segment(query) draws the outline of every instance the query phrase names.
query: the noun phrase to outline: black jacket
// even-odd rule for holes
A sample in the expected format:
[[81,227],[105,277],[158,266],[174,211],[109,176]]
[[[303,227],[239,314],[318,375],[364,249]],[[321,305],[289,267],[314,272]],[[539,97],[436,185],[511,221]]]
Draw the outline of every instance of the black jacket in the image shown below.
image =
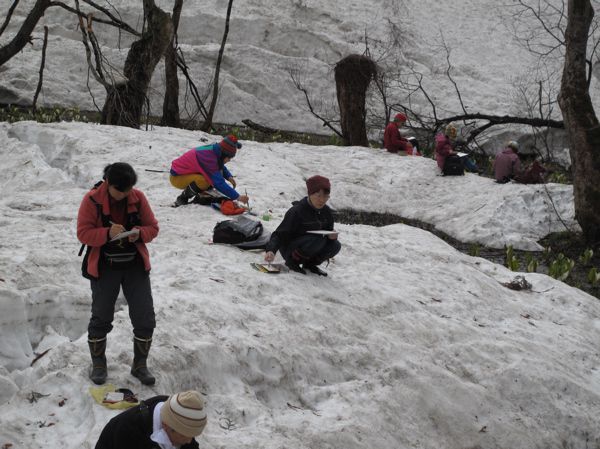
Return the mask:
[[[163,402],[167,400],[169,396],[156,396],[141,402],[138,406],[131,408],[121,413],[110,420],[104,428],[94,449],[160,449],[159,445],[151,440],[150,436],[153,432],[153,415],[154,409],[159,402]],[[191,443],[181,446],[181,449],[197,449],[200,447],[194,438]]]
[[291,241],[303,235],[308,231],[321,230],[333,230],[334,222],[332,210],[326,205],[320,209],[314,208],[309,202],[306,196],[302,200],[292,203],[294,206],[287,211],[282,222],[272,234],[270,240],[266,246],[265,251],[270,251],[274,253],[282,247],[285,248]]

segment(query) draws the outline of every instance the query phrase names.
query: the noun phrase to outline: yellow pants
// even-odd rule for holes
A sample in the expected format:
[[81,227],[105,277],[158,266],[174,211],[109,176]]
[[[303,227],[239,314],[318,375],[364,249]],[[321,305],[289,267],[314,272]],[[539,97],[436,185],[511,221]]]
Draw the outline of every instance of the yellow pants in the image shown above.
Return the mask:
[[203,175],[199,174],[189,174],[187,175],[180,175],[176,176],[170,175],[170,183],[175,187],[179,189],[184,189],[193,182],[202,190],[206,190],[211,186],[206,180]]

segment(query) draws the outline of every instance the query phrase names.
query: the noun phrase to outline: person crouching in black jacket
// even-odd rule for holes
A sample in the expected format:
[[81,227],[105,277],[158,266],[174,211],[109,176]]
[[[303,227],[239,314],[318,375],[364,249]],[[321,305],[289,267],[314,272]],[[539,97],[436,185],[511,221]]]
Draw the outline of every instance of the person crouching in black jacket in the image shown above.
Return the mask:
[[322,176],[316,175],[306,181],[308,196],[299,201],[294,202],[292,207],[286,213],[282,222],[272,234],[270,240],[266,246],[265,261],[271,262],[275,259],[275,254],[279,249],[285,261],[286,266],[299,273],[306,274],[306,270],[322,276],[327,276],[326,272],[320,269],[318,265],[335,256],[341,249],[341,245],[337,239],[337,233],[321,234],[310,232],[314,231],[334,231],[334,223],[332,211],[326,204],[329,199],[331,187],[329,179]]
[[207,419],[204,402],[199,392],[193,390],[175,394],[170,396],[156,396],[141,402],[140,404],[121,413],[110,420],[104,428],[96,444],[95,449],[148,449],[167,448],[198,449],[199,446],[195,438],[203,432]]

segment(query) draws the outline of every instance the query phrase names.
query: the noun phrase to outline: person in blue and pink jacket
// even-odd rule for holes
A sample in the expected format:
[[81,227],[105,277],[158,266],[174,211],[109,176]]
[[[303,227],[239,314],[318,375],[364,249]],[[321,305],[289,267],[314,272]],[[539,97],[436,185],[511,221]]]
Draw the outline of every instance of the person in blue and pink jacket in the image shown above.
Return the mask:
[[249,199],[247,195],[240,195],[235,189],[236,183],[232,175],[225,165],[235,156],[238,149],[242,146],[234,135],[229,135],[220,142],[191,149],[172,162],[170,172],[170,181],[173,186],[183,190],[176,200],[173,206],[176,207],[187,204],[190,199],[212,187],[229,198],[247,204]]

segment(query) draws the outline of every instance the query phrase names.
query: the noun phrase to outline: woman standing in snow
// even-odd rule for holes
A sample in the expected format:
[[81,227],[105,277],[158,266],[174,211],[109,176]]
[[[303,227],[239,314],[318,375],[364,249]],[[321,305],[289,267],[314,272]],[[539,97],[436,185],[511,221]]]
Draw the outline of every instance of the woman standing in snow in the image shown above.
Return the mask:
[[[172,162],[170,173],[170,181],[173,186],[183,190],[172,206],[176,207],[187,204],[189,200],[212,186],[230,199],[248,203],[248,196],[239,194],[235,189],[236,183],[232,175],[225,165],[236,155],[237,150],[242,146],[234,135],[229,135],[220,142],[191,149]],[[227,185],[226,179],[232,186]]]
[[[155,384],[155,379],[149,371],[146,364],[155,325],[155,316],[149,276],[150,266],[149,254],[145,244],[151,241],[157,236],[159,229],[157,221],[144,194],[139,190],[133,188],[137,181],[137,176],[133,168],[127,163],[118,162],[107,166],[104,170],[104,179],[85,195],[79,209],[77,224],[77,235],[79,240],[88,247],[82,268],[84,276],[90,280],[92,295],[92,314],[88,327],[88,342],[92,360],[90,379],[97,384],[104,384],[107,377],[106,349],[107,335],[112,329],[115,305],[121,286],[128,305],[134,336],[134,358],[131,373],[145,385]],[[131,231],[122,238],[118,236],[126,231]]]

